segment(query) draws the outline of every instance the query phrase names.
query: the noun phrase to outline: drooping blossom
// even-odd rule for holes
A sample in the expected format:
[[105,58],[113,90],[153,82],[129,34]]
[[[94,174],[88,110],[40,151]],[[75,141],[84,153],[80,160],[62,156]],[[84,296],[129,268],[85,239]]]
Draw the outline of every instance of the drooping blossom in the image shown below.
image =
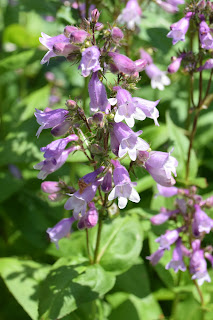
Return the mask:
[[175,158],[171,156],[171,153],[156,151],[152,151],[149,153],[149,157],[146,161],[144,165],[145,168],[150,174],[157,183],[165,187],[170,187],[174,185],[175,181],[172,175],[172,172],[176,178],[176,167],[178,166],[178,162]]
[[98,220],[98,212],[95,206],[94,202],[92,202],[88,204],[89,209],[83,217],[81,217],[78,223],[78,227],[79,229],[83,229],[88,228],[86,229],[92,228],[97,224]]
[[178,213],[179,213],[179,209],[170,211],[163,207],[162,207],[159,214],[153,216],[150,220],[152,224],[157,225],[163,224],[165,222],[172,216]]
[[197,244],[197,242],[195,243],[196,240],[192,242],[193,251],[190,259],[190,263],[189,268],[190,272],[192,275],[192,279],[194,280],[196,279],[198,283],[199,287],[200,286],[205,282],[203,281],[211,282],[211,279],[208,273],[207,269],[207,265],[206,261],[204,257],[204,252]]
[[60,153],[56,156],[49,158],[48,158],[43,161],[42,161],[34,166],[34,169],[40,170],[40,171],[37,177],[40,179],[44,180],[47,176],[53,172],[57,171],[66,161],[70,153],[72,152],[80,149],[80,146],[73,146],[69,148]]
[[172,230],[167,230],[165,234],[158,237],[155,241],[159,243],[160,246],[159,249],[165,249],[169,250],[171,245],[176,242],[179,236],[179,232],[182,230],[179,228],[178,229]]
[[190,12],[188,12],[184,17],[177,22],[171,25],[170,28],[171,31],[167,34],[167,38],[168,37],[173,39],[173,45],[180,41],[185,41],[185,35],[187,32],[190,24],[190,20],[194,13]]
[[69,43],[69,39],[63,34],[58,35],[54,37],[51,37],[42,32],[41,35],[43,36],[39,38],[39,40],[44,46],[48,48],[49,51],[47,52],[41,61],[41,64],[46,64],[44,63],[49,62],[49,59],[58,55],[61,55],[66,57],[71,53],[79,49],[78,48],[78,47]]
[[158,250],[154,252],[154,253],[149,256],[146,257],[147,260],[150,260],[150,263],[154,266],[158,263],[163,256],[164,254],[165,249],[158,249]]
[[97,176],[103,171],[103,167],[100,167],[100,168],[89,174],[88,174],[79,180],[79,190],[73,194],[70,194],[70,197],[65,204],[64,207],[67,210],[73,210],[73,215],[77,221],[77,219],[79,219],[85,215],[86,213],[87,204],[91,202],[93,199],[96,193],[98,187],[104,179],[102,178],[97,179]]
[[45,158],[49,158],[56,157],[64,151],[68,143],[72,141],[76,141],[78,140],[78,136],[74,134],[72,134],[65,138],[59,139],[52,142],[45,147],[43,147],[39,150],[42,152],[44,152],[44,156]]
[[157,108],[156,107],[158,104],[160,100],[152,101],[151,101],[137,97],[133,97],[133,102],[137,104],[135,105],[142,110],[144,112],[145,116],[149,118],[154,120],[155,125],[159,126],[158,120],[157,119],[159,116],[159,112]]
[[203,17],[200,19],[202,20],[199,26],[199,35],[200,43],[202,48],[208,50],[213,49],[213,38],[211,34],[211,31],[209,27],[205,21]]
[[172,268],[177,274],[178,270],[185,271],[186,271],[186,267],[183,260],[183,256],[181,244],[182,244],[181,238],[177,238],[179,239],[176,242],[176,247],[174,248],[173,253],[172,260],[166,265],[166,269],[168,269]]
[[65,119],[69,112],[67,110],[63,109],[59,109],[53,110],[46,112],[36,109],[35,108],[36,112],[34,114],[36,117],[37,122],[41,125],[36,134],[36,135],[38,138],[43,129],[53,128],[58,125],[62,123]]
[[158,194],[156,195],[160,195],[164,197],[171,197],[178,194],[178,188],[173,186],[171,187],[165,187],[159,184],[157,184]]
[[46,232],[47,232],[51,241],[51,242],[55,243],[57,249],[59,249],[58,242],[60,239],[69,235],[70,231],[72,225],[75,220],[72,216],[71,218],[67,218],[63,219],[56,224],[53,228],[48,228]]
[[138,0],[129,0],[126,5],[126,6],[122,11],[120,15],[118,16],[117,21],[118,23],[126,25],[127,29],[132,30],[134,30],[136,26],[139,26],[140,24],[141,17],[142,13],[142,11],[137,1]]
[[200,72],[201,71],[211,69],[213,68],[213,59],[208,59],[205,63],[205,64],[199,67],[196,71]]
[[89,76],[91,72],[95,72],[101,69],[99,61],[100,53],[99,49],[95,46],[93,46],[86,49],[82,52],[82,58],[79,67],[79,69],[81,69],[83,78],[84,77],[88,77]]
[[199,233],[206,232],[204,233],[209,233],[213,227],[213,220],[202,210],[198,204],[196,204],[194,205],[195,209],[193,225],[193,232],[196,237],[197,235],[198,237]]
[[118,160],[111,160],[115,168],[113,172],[113,178],[115,187],[113,188],[108,197],[108,200],[111,201],[117,198],[118,198],[118,207],[121,209],[125,208],[127,204],[128,200],[137,203],[140,201],[140,197],[138,193],[134,188],[137,184],[133,182],[131,182],[128,172],[124,166],[122,166]]
[[166,76],[166,72],[162,71],[153,63],[146,66],[145,71],[147,75],[151,80],[151,85],[153,89],[158,88],[156,89],[163,90],[164,90],[164,86],[170,85],[170,79]]
[[143,120],[147,117],[146,116],[144,112],[138,107],[138,103],[134,101],[131,95],[127,90],[120,88],[119,88],[117,92],[116,98],[117,100],[117,110],[115,114],[114,121],[118,123],[124,120],[126,120],[125,121],[129,127],[133,127],[135,123],[134,119]]
[[111,108],[110,100],[107,99],[107,95],[106,90],[104,84],[100,81],[98,76],[98,72],[94,72],[92,75],[92,76],[89,83],[88,88],[90,99],[90,110],[93,112],[100,110],[106,113],[107,114],[110,112]]
[[145,151],[149,149],[149,144],[145,141],[142,139],[138,137],[142,132],[141,130],[135,133],[135,132],[130,129],[127,125],[121,122],[117,123],[113,123],[110,125],[114,128],[110,130],[111,140],[111,146],[113,153],[114,153],[120,157],[122,157],[127,153],[128,153],[131,160],[135,162],[137,155],[137,150]]

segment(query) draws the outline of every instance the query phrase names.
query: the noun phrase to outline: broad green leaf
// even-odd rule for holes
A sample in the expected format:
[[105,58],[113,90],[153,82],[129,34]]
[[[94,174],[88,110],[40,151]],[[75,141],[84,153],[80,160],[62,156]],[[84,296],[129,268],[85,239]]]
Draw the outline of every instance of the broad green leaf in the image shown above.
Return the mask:
[[32,261],[24,260],[20,260],[17,258],[0,258],[0,274],[8,288],[15,298],[24,309],[30,316],[34,320],[38,320],[38,287],[39,283],[46,275],[49,269],[48,265],[43,265]]
[[146,176],[138,180],[137,181],[137,186],[135,188],[139,194],[140,192],[141,194],[141,192],[146,190],[150,188],[155,184],[156,184],[156,183],[153,178],[149,175]]
[[5,187],[3,188],[2,189],[0,193],[0,202],[2,202],[8,198],[14,193],[21,189],[23,186],[23,181],[13,177],[12,174],[7,173],[2,171],[1,173],[0,171],[0,184]]
[[10,24],[4,31],[3,38],[3,42],[6,43],[8,42],[16,45],[19,47],[23,48],[27,48],[38,47],[39,43],[38,34],[34,34],[31,32],[24,26],[17,24]]
[[6,70],[17,70],[17,69],[25,67],[26,64],[30,61],[31,61],[35,53],[35,50],[29,50],[19,53],[15,53],[12,55],[1,60],[0,63],[0,71],[1,69]]
[[140,253],[142,247],[142,243],[143,235],[141,227],[137,218],[132,216],[128,216],[124,217],[118,217],[110,222],[106,221],[103,226],[98,257],[98,260],[102,266],[105,270],[113,272],[117,274],[124,272],[134,264]]
[[185,320],[187,314],[187,320],[201,320],[202,318],[202,311],[200,305],[192,296],[192,294],[188,293],[190,294],[186,294],[183,300],[178,303],[175,314],[174,315],[174,320]]
[[84,264],[80,264],[76,265],[72,264],[72,260],[62,258],[57,261],[48,275],[41,285],[40,292],[39,313],[42,320],[51,320],[60,319],[76,309],[82,304],[94,300],[108,292],[114,285],[115,279],[113,275],[107,272],[99,265],[91,265],[87,266]]
[[[186,166],[188,151],[189,145],[189,141],[184,134],[182,129],[176,126],[172,121],[169,115],[169,113],[167,113],[166,118],[168,129],[169,138],[171,139],[171,144],[174,149],[172,156],[173,156],[178,160],[177,175],[180,178],[185,178],[186,172]],[[197,172],[198,168],[197,159],[194,150],[191,151],[190,165],[189,178],[193,178],[196,177]]]
[[152,150],[156,150],[158,148],[167,141],[168,141],[168,129],[166,125],[162,124],[159,125],[161,126],[149,126],[144,128],[142,137],[149,143],[150,143],[150,148],[151,146]]

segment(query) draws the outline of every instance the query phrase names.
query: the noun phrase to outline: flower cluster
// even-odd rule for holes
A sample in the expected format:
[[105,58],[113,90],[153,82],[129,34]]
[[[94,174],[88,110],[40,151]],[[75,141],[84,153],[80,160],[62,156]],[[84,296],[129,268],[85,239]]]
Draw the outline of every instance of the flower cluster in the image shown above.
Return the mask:
[[[51,173],[59,169],[74,152],[83,152],[89,161],[94,171],[80,178],[78,182],[78,191],[62,182],[47,181],[42,183],[42,190],[48,194],[51,201],[66,199],[64,208],[73,212],[72,217],[61,220],[56,226],[47,230],[51,241],[57,244],[60,239],[70,233],[72,224],[75,220],[79,229],[92,228],[97,224],[99,217],[107,216],[107,208],[113,204],[114,200],[118,198],[118,206],[121,210],[126,207],[128,200],[137,203],[141,200],[135,187],[138,183],[132,182],[128,171],[121,163],[122,158],[128,155],[134,165],[142,166],[148,171],[155,181],[164,186],[172,186],[175,182],[173,175],[176,176],[177,160],[166,152],[151,151],[149,144],[141,138],[142,130],[135,132],[133,128],[136,120],[142,121],[148,118],[153,119],[155,125],[159,126],[158,120],[159,114],[157,107],[159,101],[150,101],[132,95],[129,90],[134,88],[140,72],[144,70],[149,74],[156,72],[149,56],[133,61],[128,57],[117,50],[124,36],[122,31],[114,25],[111,29],[104,30],[104,26],[98,22],[100,14],[97,9],[93,9],[89,20],[85,20],[84,29],[73,26],[66,26],[63,34],[54,37],[50,37],[44,34],[40,40],[49,50],[40,63],[48,62],[50,58],[57,56],[65,56],[69,62],[79,63],[78,68],[84,78],[90,77],[88,88],[90,103],[90,115],[86,115],[84,110],[77,101],[68,100],[65,108],[53,110],[49,109],[44,111],[36,110],[35,115],[40,126],[37,136],[45,129],[51,128],[52,135],[58,138],[40,150],[44,153],[44,160],[33,168],[40,170],[37,178],[44,179]],[[136,0],[130,0],[126,5],[135,13],[141,14]],[[114,74],[115,83],[107,88],[104,82],[105,77],[110,72]],[[168,78],[159,70],[157,77],[163,79],[163,84],[168,84]],[[125,8],[118,20],[125,21],[126,13]],[[103,34],[97,46],[96,39]],[[129,28],[133,28],[133,24],[128,24]]]
[[165,187],[158,184],[159,195],[167,197],[177,196],[174,210],[168,210],[165,208],[161,208],[160,213],[151,218],[151,223],[155,225],[160,225],[170,220],[176,223],[176,228],[172,230],[168,230],[155,241],[159,243],[159,249],[147,258],[151,263],[153,265],[157,264],[164,254],[164,250],[170,250],[170,245],[175,245],[172,260],[166,265],[166,269],[172,268],[176,272],[179,270],[186,271],[186,265],[189,265],[189,270],[192,276],[192,280],[197,279],[199,285],[202,285],[204,281],[210,282],[211,280],[208,273],[206,259],[210,261],[210,262],[213,267],[213,255],[212,257],[213,247],[210,245],[202,248],[202,241],[207,233],[208,235],[213,227],[213,219],[210,218],[204,210],[208,209],[213,207],[213,197],[203,200],[201,196],[196,193],[196,187],[193,186],[188,189],[182,189],[174,187]]

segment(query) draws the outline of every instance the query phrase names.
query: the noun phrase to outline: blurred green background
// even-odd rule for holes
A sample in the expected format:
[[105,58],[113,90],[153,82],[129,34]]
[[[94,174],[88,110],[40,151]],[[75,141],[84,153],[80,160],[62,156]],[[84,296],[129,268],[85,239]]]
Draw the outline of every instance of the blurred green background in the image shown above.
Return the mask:
[[[0,0],[0,109],[0,247],[0,257],[19,257],[41,263],[53,263],[59,254],[49,242],[46,232],[47,227],[51,227],[67,214],[63,208],[63,203],[49,203],[47,197],[40,189],[41,181],[37,179],[37,172],[32,166],[43,159],[39,149],[53,140],[49,130],[44,130],[38,140],[35,135],[38,127],[34,114],[35,108],[43,110],[47,107],[63,108],[67,98],[80,99],[84,88],[84,81],[79,71],[62,57],[51,59],[49,65],[41,65],[40,62],[46,51],[38,41],[41,31],[51,36],[62,33],[65,26],[72,24],[76,25],[80,22],[77,11],[71,8],[69,1],[49,0]],[[97,319],[129,319],[136,320],[145,319],[163,319],[170,316],[175,295],[175,284],[178,278],[170,271],[165,271],[162,266],[150,267],[146,260],[141,260],[128,271],[118,278],[116,285],[104,303],[102,315]],[[152,149],[165,151],[174,146],[174,155],[179,161],[177,184],[183,187],[188,144],[186,126],[189,80],[186,74],[180,72],[171,76],[171,85],[161,92],[151,88],[149,80],[143,72],[135,95],[151,100],[161,99],[159,106],[160,116],[160,127],[155,127],[152,120],[148,119],[141,124],[137,124],[137,129],[143,129],[143,138],[150,143]],[[161,70],[166,71],[171,57],[186,46],[187,42],[172,46],[171,40],[166,37],[170,24],[181,18],[183,14],[170,15],[152,3],[144,10],[139,33],[134,35],[132,41],[132,60],[139,58],[139,48],[151,49],[154,61]],[[191,164],[190,182],[199,187],[199,191],[205,198],[212,194],[213,178],[213,106],[209,102],[208,109],[201,111]],[[171,207],[173,200],[153,197],[156,192],[156,186],[151,177],[142,169],[136,169],[137,189],[141,197],[141,202],[136,205],[128,203],[127,211],[138,215],[144,232],[144,241],[141,256],[143,258],[155,249],[154,236],[159,235],[163,229],[150,226],[148,218],[163,206]],[[187,320],[201,319],[197,294],[190,283],[189,277],[184,275],[187,286],[183,288],[175,319],[182,320],[187,316]],[[0,279],[1,298],[0,303],[0,320],[19,320],[31,319],[13,297],[2,279]],[[85,159],[75,155],[59,170],[49,176],[47,180],[58,180],[59,177],[75,186],[79,177],[90,171]],[[94,1],[102,12],[100,21],[112,23],[112,11],[119,13],[121,2],[107,0],[103,3]],[[65,319],[89,319],[88,313],[82,310]],[[211,301],[213,290],[212,284],[205,284],[203,288],[208,300]],[[212,319],[213,313],[207,311],[205,319]],[[205,86],[209,75],[208,71],[204,72]],[[213,237],[209,234],[207,243],[212,243]],[[25,283],[23,279],[20,283],[24,290]],[[156,318],[152,310],[157,308]],[[87,108],[90,101],[87,97]],[[195,88],[198,83],[195,78]],[[85,310],[90,310],[88,305]]]

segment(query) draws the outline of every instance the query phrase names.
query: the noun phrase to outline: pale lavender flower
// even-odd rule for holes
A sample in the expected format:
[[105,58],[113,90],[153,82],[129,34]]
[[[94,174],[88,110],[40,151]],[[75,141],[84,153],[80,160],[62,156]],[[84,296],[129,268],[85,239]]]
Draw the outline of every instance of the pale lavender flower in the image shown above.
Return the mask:
[[150,220],[152,224],[157,225],[163,224],[165,222],[172,216],[178,213],[179,213],[179,212],[178,208],[177,210],[168,211],[166,208],[162,207],[160,210],[160,213],[152,217]]
[[175,57],[173,57],[174,59],[170,65],[168,67],[168,73],[173,74],[171,73],[176,73],[179,69],[180,68],[183,57],[184,56],[181,56],[177,58]]
[[198,283],[199,287],[200,286],[205,282],[203,281],[211,282],[211,279],[208,273],[207,269],[207,265],[206,261],[204,257],[204,251],[196,248],[196,251],[194,248],[190,260],[190,267],[189,265],[190,272],[192,275],[192,279],[194,280],[196,279]]
[[100,81],[98,76],[98,72],[94,72],[92,75],[92,76],[89,83],[88,88],[90,99],[90,110],[93,112],[100,110],[106,113],[107,114],[109,113],[111,109],[111,105],[108,99],[107,100],[107,95],[106,90],[104,84]]
[[186,271],[186,267],[183,260],[183,255],[181,246],[182,242],[180,237],[176,242],[176,246],[174,250],[173,249],[173,254],[172,259],[166,266],[166,268],[167,270],[171,268],[177,273],[179,271],[177,270]]
[[72,134],[65,138],[59,139],[52,142],[45,147],[43,147],[39,150],[42,152],[44,152],[44,156],[45,158],[49,158],[56,157],[63,152],[69,142],[73,141],[77,141],[78,140],[78,136],[74,134]]
[[136,67],[135,63],[131,59],[124,55],[116,52],[109,52],[108,54],[112,59],[114,64],[115,70],[113,71],[121,72],[128,75],[133,75],[136,71]]
[[156,0],[156,2],[161,8],[167,12],[171,13],[175,13],[179,11],[178,7],[175,5],[173,5],[173,4],[166,1],[158,0]]
[[115,167],[114,171],[113,172],[113,178],[115,186],[110,193],[107,200],[111,201],[117,198],[118,198],[118,207],[121,209],[125,208],[127,204],[128,200],[137,203],[140,201],[140,197],[138,193],[133,187],[136,186],[136,183],[131,182],[128,171],[127,171],[125,167],[122,166],[118,160],[111,160],[111,161]]
[[146,66],[145,71],[147,75],[151,80],[151,85],[153,89],[158,88],[156,89],[163,90],[164,90],[164,86],[170,85],[170,79],[166,76],[166,72],[162,71],[153,63]]
[[129,127],[133,127],[135,123],[134,119],[143,120],[147,117],[146,116],[144,112],[138,107],[138,103],[133,101],[133,99],[131,95],[127,90],[120,88],[119,88],[117,92],[116,98],[117,100],[117,106],[118,108],[115,114],[114,121],[118,123],[124,120],[126,120],[125,121]]
[[114,123],[112,124],[113,128],[110,133],[111,135],[111,141],[112,151],[121,158],[122,157],[127,153],[128,153],[131,160],[135,162],[137,155],[137,150],[140,151],[145,151],[149,149],[149,144],[145,141],[142,139],[138,137],[142,132],[141,130],[135,133],[135,132],[130,129],[127,125],[121,122],[119,123]]
[[141,49],[140,50],[140,55],[141,59],[142,59],[146,60],[147,64],[152,64],[153,62],[152,58],[151,57],[145,50]]
[[176,178],[176,168],[178,164],[178,162],[175,158],[171,156],[171,153],[156,151],[152,151],[151,150],[149,159],[145,162],[145,168],[150,174],[157,183],[165,187],[171,187],[175,182],[173,177],[172,172]]
[[82,52],[82,58],[79,67],[79,69],[81,69],[83,78],[84,77],[88,77],[89,76],[91,72],[95,72],[101,69],[99,61],[100,53],[99,49],[95,46],[93,46],[86,49]]
[[202,20],[199,27],[199,35],[201,46],[204,49],[208,50],[213,49],[213,37],[212,37],[210,29],[206,22],[203,20]]
[[179,237],[179,232],[182,230],[180,228],[173,230],[169,230],[163,235],[162,235],[155,240],[155,241],[159,243],[160,246],[159,249],[165,249],[169,250],[171,245],[176,242]]
[[97,224],[98,220],[98,212],[93,202],[92,202],[88,204],[89,209],[83,217],[81,217],[78,223],[78,229],[92,228]]
[[196,71],[200,72],[201,71],[211,69],[213,68],[213,59],[208,59],[203,66],[200,66]]
[[138,0],[129,0],[126,5],[126,6],[122,11],[120,15],[118,16],[117,21],[118,23],[126,25],[127,29],[132,30],[134,30],[136,26],[140,25],[140,20],[142,13],[142,11],[137,1]]
[[36,117],[37,122],[41,125],[36,134],[36,135],[38,138],[43,129],[53,128],[54,127],[62,123],[65,119],[69,112],[67,110],[63,109],[59,109],[48,111],[47,112],[36,109],[35,108],[36,112],[34,114]]
[[185,35],[187,32],[190,24],[190,20],[194,13],[190,12],[188,12],[184,17],[177,22],[171,25],[170,27],[171,31],[167,34],[167,38],[168,37],[173,39],[173,45],[180,41],[185,41]]
[[158,250],[154,252],[154,253],[149,256],[146,257],[147,260],[150,260],[150,263],[154,266],[158,263],[163,256],[164,254],[165,249],[158,249]]
[[193,225],[193,233],[197,236],[201,233],[203,232],[208,233],[210,232],[213,226],[213,221],[205,212],[201,210],[200,206],[197,204],[194,205],[195,209]]
[[171,197],[178,194],[178,188],[173,186],[174,187],[166,187],[162,186],[159,184],[157,184],[158,192],[157,196],[158,195],[160,195],[164,197]]
[[159,126],[158,120],[157,119],[159,116],[159,112],[157,108],[156,107],[158,104],[160,100],[155,101],[151,101],[137,97],[133,97],[133,100],[137,107],[139,108],[144,112],[145,116],[149,118],[154,120],[155,124],[155,125]]
[[38,175],[38,179],[40,179],[44,180],[48,175],[57,170],[65,163],[67,159],[69,154],[74,151],[78,150],[81,148],[78,146],[73,146],[63,151],[63,152],[52,158],[44,159],[46,160],[42,161],[34,166],[34,169],[40,170],[39,174]]
[[63,219],[56,224],[53,228],[48,228],[46,232],[47,232],[51,241],[51,242],[55,243],[57,249],[59,249],[58,242],[60,239],[69,235],[70,231],[72,225],[75,220],[72,216],[71,218],[67,218]]

